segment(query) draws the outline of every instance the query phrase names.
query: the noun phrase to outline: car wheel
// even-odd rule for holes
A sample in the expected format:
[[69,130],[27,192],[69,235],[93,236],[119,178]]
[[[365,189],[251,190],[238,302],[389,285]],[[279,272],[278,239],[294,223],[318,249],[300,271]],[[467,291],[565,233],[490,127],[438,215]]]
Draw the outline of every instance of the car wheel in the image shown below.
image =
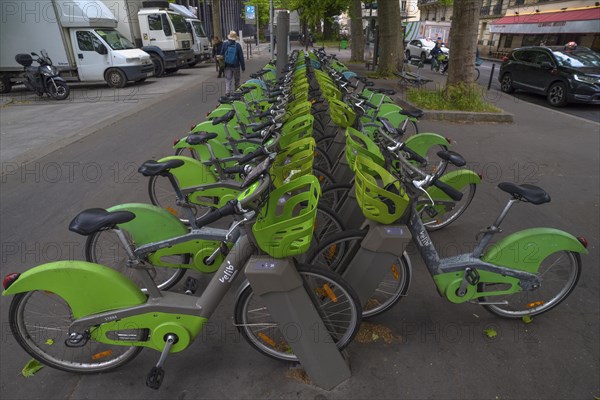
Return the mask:
[[501,90],[506,93],[510,93],[514,92],[514,89],[512,79],[512,75],[509,73],[505,73],[502,78],[501,83]]
[[422,54],[421,52],[420,59],[423,64],[424,62],[425,64],[425,62],[427,58],[427,56],[425,52],[423,52]]
[[547,99],[550,104],[555,107],[564,107],[567,103],[567,92],[566,85],[562,82],[555,82],[549,87],[547,94]]
[[121,88],[125,87],[127,83],[127,79],[124,73],[120,69],[114,68],[107,71],[105,78],[108,85],[113,88]]
[[8,93],[11,91],[12,87],[12,83],[9,77],[7,76],[1,76],[0,79],[0,93],[5,94],[3,93]]
[[410,51],[408,50],[407,49],[405,53],[406,55],[406,59],[409,60],[411,59]]

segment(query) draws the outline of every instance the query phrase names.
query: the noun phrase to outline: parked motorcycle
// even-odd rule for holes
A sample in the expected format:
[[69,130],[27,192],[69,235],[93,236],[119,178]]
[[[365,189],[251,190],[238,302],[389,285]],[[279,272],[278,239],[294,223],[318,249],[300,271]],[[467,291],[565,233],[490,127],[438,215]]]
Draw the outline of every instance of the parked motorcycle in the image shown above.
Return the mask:
[[[24,77],[22,82],[28,89],[37,93],[40,97],[46,94],[56,100],[63,100],[69,97],[70,89],[65,80],[59,76],[57,68],[53,66],[52,61],[45,50],[42,49],[39,55],[33,52],[29,54],[22,53],[15,56],[15,61],[24,67]],[[31,66],[35,60],[40,66]],[[35,59],[31,56],[38,57]]]

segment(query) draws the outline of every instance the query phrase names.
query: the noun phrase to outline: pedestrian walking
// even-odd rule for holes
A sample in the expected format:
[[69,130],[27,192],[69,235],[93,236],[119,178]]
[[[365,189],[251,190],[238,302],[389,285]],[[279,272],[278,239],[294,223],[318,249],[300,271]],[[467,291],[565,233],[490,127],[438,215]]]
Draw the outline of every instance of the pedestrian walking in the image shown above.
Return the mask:
[[216,70],[218,73],[218,78],[221,78],[224,73],[225,66],[223,61],[223,57],[221,55],[221,51],[223,46],[223,42],[219,39],[218,35],[213,37],[213,43],[212,54],[214,61],[215,59]]
[[[240,85],[240,69],[245,72],[245,66],[244,57],[241,45],[237,43],[238,37],[237,33],[235,31],[231,31],[228,36],[228,40],[223,45],[220,54],[223,56],[225,65],[224,75],[226,80],[226,87],[225,91],[226,96],[230,96]],[[233,80],[235,85],[232,87]]]

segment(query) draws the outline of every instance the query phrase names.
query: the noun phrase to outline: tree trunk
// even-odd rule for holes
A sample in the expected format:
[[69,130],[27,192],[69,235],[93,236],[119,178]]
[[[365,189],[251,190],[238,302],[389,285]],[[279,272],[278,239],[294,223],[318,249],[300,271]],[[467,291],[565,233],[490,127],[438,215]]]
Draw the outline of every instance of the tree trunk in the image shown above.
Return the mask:
[[379,38],[379,63],[377,71],[380,76],[390,76],[395,72],[401,70],[403,58],[403,47],[401,27],[400,8],[399,0],[378,0],[378,14],[379,28],[378,32]]
[[324,40],[331,40],[333,37],[333,20],[332,16],[326,15],[324,17],[323,32],[323,36]]
[[447,86],[453,86],[463,82],[469,85],[474,83],[475,79],[475,60],[480,12],[483,0],[454,0],[452,21],[449,41],[450,53]]
[[220,0],[213,0],[212,3],[213,5],[212,10],[213,36],[218,36],[222,40],[226,39],[223,36],[221,25],[220,8]]
[[360,0],[352,0],[350,8],[351,24],[350,28],[351,38],[351,61],[364,61],[365,41],[362,20],[362,6]]

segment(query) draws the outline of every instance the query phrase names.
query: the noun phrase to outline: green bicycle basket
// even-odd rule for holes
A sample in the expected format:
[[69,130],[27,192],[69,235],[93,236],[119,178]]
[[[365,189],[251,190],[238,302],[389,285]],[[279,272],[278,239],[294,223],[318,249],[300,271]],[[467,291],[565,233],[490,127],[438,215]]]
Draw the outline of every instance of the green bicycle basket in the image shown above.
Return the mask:
[[347,105],[343,102],[335,99],[328,99],[330,116],[334,123],[339,126],[345,128],[352,126],[355,120],[356,115],[352,109]]
[[346,141],[345,152],[346,160],[351,170],[354,170],[355,160],[357,155],[362,155],[371,159],[379,165],[383,166],[385,162],[382,154],[378,147],[370,138],[354,128],[348,127],[345,133]]
[[252,229],[259,247],[266,253],[275,258],[282,258],[295,256],[303,253],[308,250],[312,237],[316,216],[318,201],[321,189],[317,178],[311,174],[296,179],[272,191],[269,196],[267,204],[262,208]]
[[275,187],[280,187],[287,182],[312,173],[312,169],[316,144],[315,139],[311,137],[307,137],[296,141],[279,151],[271,166],[270,173]]
[[399,181],[385,169],[367,157],[358,154],[355,161],[356,173],[355,185],[357,201],[365,217],[383,224],[389,224],[393,223],[403,216],[408,207],[409,199]]

